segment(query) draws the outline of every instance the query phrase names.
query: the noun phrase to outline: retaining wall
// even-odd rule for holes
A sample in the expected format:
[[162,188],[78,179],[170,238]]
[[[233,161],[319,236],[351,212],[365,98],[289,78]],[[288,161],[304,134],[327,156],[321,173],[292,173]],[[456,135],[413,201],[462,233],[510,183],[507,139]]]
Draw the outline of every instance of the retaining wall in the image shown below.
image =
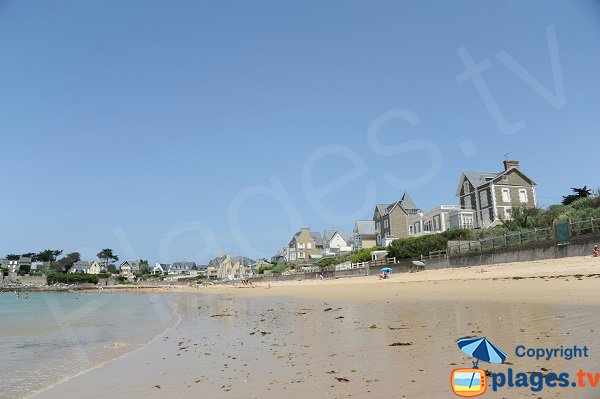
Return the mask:
[[[477,252],[469,254],[451,256],[448,260],[448,267],[463,267],[485,265],[514,262],[521,262],[538,260],[553,259],[578,256],[591,256],[593,245],[597,244],[599,237],[590,237],[583,239],[578,239],[573,241],[567,245],[557,246],[551,243],[541,246],[526,246],[519,248],[515,248],[499,250],[492,252]],[[428,267],[432,261],[427,261]]]

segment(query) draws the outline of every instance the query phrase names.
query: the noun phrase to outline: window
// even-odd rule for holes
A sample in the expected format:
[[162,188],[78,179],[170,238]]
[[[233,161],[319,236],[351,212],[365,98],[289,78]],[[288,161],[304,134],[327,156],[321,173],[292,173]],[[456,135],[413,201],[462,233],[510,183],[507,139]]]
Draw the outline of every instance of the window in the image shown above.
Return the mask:
[[472,209],[471,202],[471,196],[469,195],[465,197],[465,209]]
[[463,193],[465,194],[469,193],[469,184],[466,180],[463,184]]
[[306,247],[307,249],[311,249],[312,247],[312,243],[306,243]]
[[473,216],[471,215],[462,215],[462,217],[463,227],[468,228],[473,228],[474,226]]
[[414,228],[411,224],[411,226],[409,226],[409,233],[412,234],[414,233]]
[[441,229],[440,216],[438,215],[433,217],[433,227],[434,231],[441,231]]
[[305,244],[303,243],[298,243],[297,246],[298,249],[303,249],[305,248]]
[[507,188],[502,188],[501,192],[502,194],[502,201],[506,203],[510,203],[511,202],[510,197],[510,190]]
[[526,203],[528,202],[528,198],[527,191],[526,189],[519,189],[519,201],[522,203]]
[[389,226],[389,221],[388,219],[384,219],[384,228],[388,228]]
[[481,207],[483,208],[488,206],[488,201],[487,190],[485,190],[479,192],[480,202]]
[[298,252],[298,258],[300,259],[304,259],[305,257],[305,253],[303,252]]
[[489,226],[490,222],[489,212],[487,209],[482,211],[481,215],[483,227],[485,227]]
[[510,208],[506,208],[504,209],[505,215],[505,220],[511,220],[512,218],[512,209]]
[[381,228],[380,222],[376,222],[376,230],[379,231],[380,231],[380,227]]

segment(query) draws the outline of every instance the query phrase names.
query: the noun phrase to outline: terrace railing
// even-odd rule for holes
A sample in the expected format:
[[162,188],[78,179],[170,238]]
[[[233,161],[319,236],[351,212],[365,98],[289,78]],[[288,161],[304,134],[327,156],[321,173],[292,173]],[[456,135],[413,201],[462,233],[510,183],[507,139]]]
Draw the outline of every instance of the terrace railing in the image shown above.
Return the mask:
[[[505,234],[498,236],[494,236],[472,241],[464,241],[448,245],[447,256],[457,255],[480,251],[491,251],[508,248],[516,248],[524,246],[547,244],[555,239],[553,228],[544,228]],[[591,218],[584,220],[575,222],[569,221],[569,233],[572,238],[577,237],[582,237],[600,234],[600,218]],[[429,254],[430,260],[436,256],[441,256],[440,251],[436,251]]]

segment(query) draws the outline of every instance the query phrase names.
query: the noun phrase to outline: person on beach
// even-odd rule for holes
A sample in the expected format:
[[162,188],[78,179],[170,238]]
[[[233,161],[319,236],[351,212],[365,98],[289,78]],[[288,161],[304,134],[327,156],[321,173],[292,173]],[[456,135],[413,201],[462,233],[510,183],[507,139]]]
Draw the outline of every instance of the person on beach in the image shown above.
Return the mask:
[[593,250],[593,255],[591,256],[595,257],[599,257],[600,255],[600,247],[599,249],[598,245],[594,245]]
[[19,294],[19,292],[15,291],[16,295],[16,299],[19,300],[20,299]]

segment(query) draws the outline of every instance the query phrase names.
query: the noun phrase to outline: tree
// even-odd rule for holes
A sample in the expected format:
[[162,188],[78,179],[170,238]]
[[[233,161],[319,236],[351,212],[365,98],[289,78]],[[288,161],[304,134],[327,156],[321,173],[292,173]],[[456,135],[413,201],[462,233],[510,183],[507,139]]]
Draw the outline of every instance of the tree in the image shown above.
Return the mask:
[[571,188],[574,194],[570,194],[566,196],[563,196],[563,199],[562,204],[564,205],[568,205],[572,203],[578,199],[588,197],[591,195],[591,190],[586,187],[588,186],[585,186],[581,188]]
[[67,272],[73,265],[75,263],[81,260],[80,253],[74,252],[66,255],[66,256],[51,264],[51,268],[55,270],[63,272]]
[[8,254],[7,256],[6,254],[6,259],[12,261],[19,260],[20,256],[15,254]]
[[53,250],[47,249],[45,250],[40,252],[36,254],[33,258],[34,261],[51,262],[49,263],[56,261],[57,257],[62,254],[63,250]]
[[20,256],[25,257],[34,258],[36,254],[32,252],[28,252],[30,253],[25,253]]
[[107,272],[108,272],[112,274],[116,274],[117,272],[116,266],[113,264],[109,264],[107,267]]
[[147,260],[141,260],[141,258],[139,262],[140,264],[139,269],[142,274],[142,275],[151,273],[151,269]]
[[109,270],[109,265],[111,261],[115,262],[119,260],[119,257],[113,253],[113,250],[109,248],[105,248],[98,253],[97,256],[101,261],[103,263],[106,270]]
[[543,212],[541,209],[522,206],[513,206],[511,210],[511,219],[501,219],[503,226],[509,230],[516,231],[516,230],[529,229],[536,227],[541,227],[542,221],[544,220],[543,216]]

